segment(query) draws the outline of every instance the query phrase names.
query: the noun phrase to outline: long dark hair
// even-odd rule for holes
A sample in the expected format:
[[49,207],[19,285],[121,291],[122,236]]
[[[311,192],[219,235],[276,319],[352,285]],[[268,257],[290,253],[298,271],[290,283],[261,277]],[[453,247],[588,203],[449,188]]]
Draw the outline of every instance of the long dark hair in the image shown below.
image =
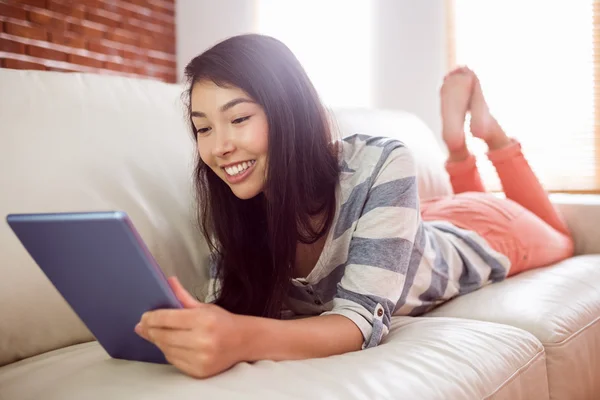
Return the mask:
[[[326,234],[332,223],[336,209],[335,188],[339,175],[338,150],[332,137],[326,111],[308,76],[292,52],[281,42],[271,37],[255,34],[245,34],[224,40],[193,59],[184,69],[189,86],[186,92],[188,115],[191,111],[191,94],[194,84],[203,80],[211,81],[220,86],[240,88],[262,107],[266,113],[269,129],[268,136],[267,175],[263,193],[251,199],[243,200],[236,197],[227,185],[198,157],[194,178],[196,187],[200,223],[216,264],[216,277],[221,280],[221,289],[217,294],[215,303],[234,313],[268,317],[279,317],[295,263],[297,242],[314,243]],[[323,216],[315,227],[314,216]],[[193,126],[189,117],[192,132]]]

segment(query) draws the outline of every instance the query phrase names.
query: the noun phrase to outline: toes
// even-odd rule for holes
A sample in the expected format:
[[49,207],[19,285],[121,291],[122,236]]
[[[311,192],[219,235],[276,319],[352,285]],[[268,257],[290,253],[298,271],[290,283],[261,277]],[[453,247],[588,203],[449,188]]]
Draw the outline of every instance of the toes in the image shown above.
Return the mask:
[[473,76],[474,81],[477,81],[478,83],[479,80],[477,75],[472,69],[468,68],[467,67],[467,72]]
[[454,76],[457,75],[468,75],[470,74],[474,76],[476,75],[466,66],[460,66],[455,68],[449,72],[444,76],[444,82],[449,78]]
[[445,80],[454,75],[464,73],[465,66],[458,66],[453,69],[444,76],[444,80]]

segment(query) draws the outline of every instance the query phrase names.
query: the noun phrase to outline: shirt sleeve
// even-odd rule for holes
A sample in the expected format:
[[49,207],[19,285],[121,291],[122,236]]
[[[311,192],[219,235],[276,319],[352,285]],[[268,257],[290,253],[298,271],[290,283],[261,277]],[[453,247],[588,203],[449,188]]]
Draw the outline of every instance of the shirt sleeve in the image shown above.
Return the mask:
[[400,297],[405,288],[406,273],[410,265],[419,264],[421,252],[414,250],[415,239],[421,226],[416,174],[416,165],[412,154],[402,143],[394,141],[384,147],[382,155],[368,182],[369,187],[366,201],[355,204],[350,199],[346,202],[354,207],[362,207],[350,243],[349,252],[342,278],[338,284],[332,310],[320,315],[340,314],[352,320],[362,332],[364,339],[362,349],[376,346],[389,331],[391,316]]

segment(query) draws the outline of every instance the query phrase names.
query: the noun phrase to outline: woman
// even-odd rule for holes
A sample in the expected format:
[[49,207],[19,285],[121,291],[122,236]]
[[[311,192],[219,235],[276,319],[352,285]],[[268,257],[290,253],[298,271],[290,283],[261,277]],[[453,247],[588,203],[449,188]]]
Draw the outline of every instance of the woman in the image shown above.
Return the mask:
[[[409,149],[396,140],[358,135],[333,141],[326,112],[306,74],[289,49],[274,38],[257,35],[242,35],[223,41],[191,61],[185,71],[189,79],[188,102],[190,128],[197,143],[199,157],[195,175],[202,227],[213,251],[211,290],[205,304],[196,300],[173,277],[169,282],[186,309],[146,312],[135,331],[158,346],[173,365],[191,376],[208,378],[242,361],[300,359],[333,355],[376,346],[388,332],[391,315],[419,315],[448,300],[520,272],[559,261],[573,255],[573,240],[524,158],[517,141],[508,137],[489,112],[476,75],[467,68],[459,68],[446,76],[441,91],[443,137],[449,151],[447,168],[455,195],[419,202],[414,160]],[[467,111],[471,114],[471,133],[486,142],[508,199],[500,199],[486,193],[477,171],[474,158],[467,149],[463,127]]]

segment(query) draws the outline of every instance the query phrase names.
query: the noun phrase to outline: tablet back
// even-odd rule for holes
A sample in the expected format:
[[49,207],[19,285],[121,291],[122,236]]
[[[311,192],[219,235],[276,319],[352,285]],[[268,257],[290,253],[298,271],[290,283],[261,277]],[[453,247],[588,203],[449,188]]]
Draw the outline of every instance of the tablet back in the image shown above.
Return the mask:
[[109,212],[32,214],[12,214],[6,217],[8,223],[31,256],[45,274],[111,357],[130,360],[160,363],[167,363],[160,349],[135,334],[134,328],[144,312],[161,308],[182,308],[164,276],[125,212]]

